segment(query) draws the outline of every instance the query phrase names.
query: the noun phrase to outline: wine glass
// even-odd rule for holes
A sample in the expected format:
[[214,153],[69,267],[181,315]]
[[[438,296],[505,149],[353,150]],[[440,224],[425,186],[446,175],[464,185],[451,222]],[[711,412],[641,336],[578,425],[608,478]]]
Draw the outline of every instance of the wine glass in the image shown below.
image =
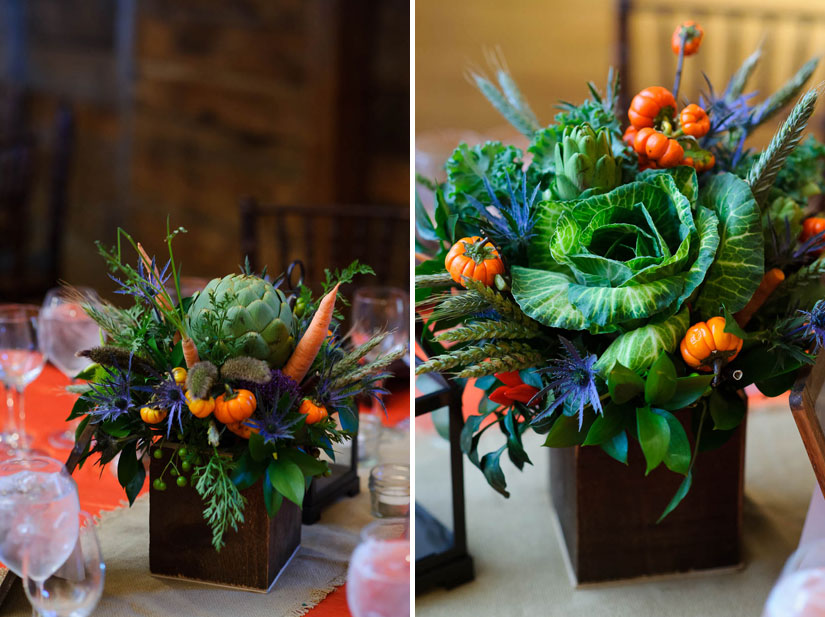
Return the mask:
[[409,519],[388,518],[376,521],[365,527],[361,534],[361,541],[354,551],[349,565],[347,583],[347,602],[353,617],[410,617],[410,566],[411,556],[409,534]]
[[38,377],[44,366],[45,358],[39,346],[38,331],[39,306],[16,304],[0,305],[0,375],[7,389],[7,403],[9,418],[9,423],[2,436],[2,441],[13,448],[24,450],[29,449],[30,437],[26,431],[25,420],[24,392],[29,383]]
[[24,560],[23,575],[23,585],[25,593],[37,615],[44,617],[86,617],[92,613],[101,598],[105,576],[105,568],[93,518],[87,512],[81,512],[78,536],[74,549],[64,564],[53,574],[44,580],[38,580],[30,576],[27,568],[29,559]]
[[[94,290],[83,287],[71,288],[61,287],[52,289],[48,292],[41,308],[39,322],[41,347],[48,360],[73,382],[76,375],[92,363],[90,359],[76,356],[77,352],[100,345],[100,330],[98,325],[83,309],[82,303],[96,304],[100,301]],[[49,442],[53,447],[61,449],[71,449],[74,444],[74,430],[68,429],[56,432],[49,436]]]
[[78,533],[79,502],[76,485],[61,462],[40,455],[8,460],[0,463],[0,562],[21,577],[25,560],[28,577],[38,581],[43,581],[53,574],[68,558],[77,543]]

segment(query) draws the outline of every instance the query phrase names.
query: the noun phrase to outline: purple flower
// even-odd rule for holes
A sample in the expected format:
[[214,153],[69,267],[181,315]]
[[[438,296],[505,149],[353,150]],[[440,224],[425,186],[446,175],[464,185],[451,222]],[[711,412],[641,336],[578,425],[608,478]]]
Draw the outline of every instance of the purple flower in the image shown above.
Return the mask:
[[138,407],[132,396],[132,392],[150,392],[151,388],[144,386],[137,386],[132,383],[131,362],[133,356],[129,356],[129,365],[125,368],[117,366],[109,367],[103,367],[107,375],[99,383],[88,383],[91,389],[81,397],[92,405],[89,414],[95,416],[98,421],[112,421]]
[[173,424],[177,423],[179,430],[183,433],[183,426],[182,422],[184,414],[188,410],[184,390],[171,378],[160,382],[153,388],[154,398],[153,405],[168,412],[166,420],[167,428],[167,438],[169,438]]
[[564,337],[558,336],[567,353],[559,358],[553,365],[539,370],[538,374],[546,374],[550,376],[552,381],[534,396],[530,404],[539,400],[552,390],[555,396],[551,404],[533,419],[533,423],[537,422],[551,414],[559,405],[564,404],[566,409],[571,410],[578,408],[579,430],[583,423],[584,409],[587,405],[591,405],[597,413],[603,413],[600,397],[595,384],[595,373],[593,366],[597,360],[597,355],[589,354],[583,358],[573,344]]
[[813,337],[816,343],[816,350],[822,349],[825,345],[825,301],[818,300],[811,311],[798,311],[807,317],[807,322],[804,326],[806,334]]
[[298,383],[278,370],[271,370],[271,380],[265,384],[260,384],[249,382],[239,382],[240,386],[254,392],[259,403],[255,415],[246,421],[246,425],[257,430],[266,442],[272,442],[291,439],[293,436],[292,427],[300,420],[299,416],[289,421],[288,416],[296,407],[301,397],[301,392]]

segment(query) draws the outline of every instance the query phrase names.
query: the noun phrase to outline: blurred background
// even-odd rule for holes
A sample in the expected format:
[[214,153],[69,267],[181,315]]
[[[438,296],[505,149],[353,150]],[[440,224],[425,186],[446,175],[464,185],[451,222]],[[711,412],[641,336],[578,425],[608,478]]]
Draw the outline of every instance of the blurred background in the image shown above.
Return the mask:
[[[93,241],[113,245],[117,226],[125,228],[153,254],[163,256],[166,219],[190,232],[175,241],[176,256],[187,275],[210,278],[237,270],[245,253],[255,252],[257,268],[268,263],[271,273],[284,269],[283,257],[341,268],[354,256],[381,267],[382,283],[407,288],[409,193],[409,3],[398,0],[19,0],[0,0],[0,234],[0,300],[37,299],[59,278],[105,291],[111,287]],[[241,202],[245,197],[246,218],[242,226]]]
[[[526,148],[526,139],[508,125],[464,75],[467,66],[487,69],[484,49],[500,48],[511,72],[542,124],[551,123],[560,99],[578,104],[588,96],[586,81],[593,81],[603,90],[609,65],[623,68],[624,92],[628,101],[641,88],[652,85],[672,87],[677,56],[670,51],[670,36],[677,24],[692,18],[706,30],[700,53],[687,59],[680,95],[697,102],[700,90],[708,91],[701,73],[705,72],[716,90],[724,90],[727,79],[762,42],[763,56],[747,90],[758,90],[757,102],[780,87],[806,60],[825,51],[825,2],[805,0],[694,0],[688,3],[677,0],[520,0],[511,3],[498,0],[420,0],[416,2],[415,79],[416,170],[430,177],[436,175],[456,144],[463,139],[473,144],[488,138],[504,140]],[[789,109],[754,135],[750,142],[754,146],[766,144]],[[810,127],[822,139],[824,109],[819,110]],[[820,65],[808,84],[813,86],[825,79],[825,65]]]

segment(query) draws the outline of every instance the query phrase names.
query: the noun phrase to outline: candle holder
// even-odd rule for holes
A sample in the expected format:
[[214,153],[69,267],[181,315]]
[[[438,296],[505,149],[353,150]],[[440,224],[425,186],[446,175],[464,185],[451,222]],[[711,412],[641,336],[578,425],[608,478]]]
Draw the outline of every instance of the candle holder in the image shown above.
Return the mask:
[[371,508],[373,516],[380,518],[401,518],[409,516],[410,506],[410,465],[392,464],[382,464],[375,467],[370,471],[369,486],[371,497]]

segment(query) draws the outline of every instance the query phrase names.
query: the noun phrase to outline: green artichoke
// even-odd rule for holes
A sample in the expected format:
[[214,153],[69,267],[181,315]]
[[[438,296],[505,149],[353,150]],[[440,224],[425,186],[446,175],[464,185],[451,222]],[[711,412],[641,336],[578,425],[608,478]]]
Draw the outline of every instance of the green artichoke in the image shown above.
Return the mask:
[[[266,361],[272,368],[279,368],[285,365],[294,348],[293,319],[292,311],[283,293],[273,287],[271,283],[254,276],[234,274],[210,281],[206,287],[194,297],[188,312],[188,319],[193,338],[200,349],[216,344],[224,344],[230,340],[239,344],[241,354]],[[219,318],[225,310],[225,320]],[[221,340],[203,340],[214,337]]]
[[594,189],[600,192],[608,192],[621,184],[621,168],[612,154],[610,140],[607,130],[601,129],[597,132],[588,124],[565,127],[561,141],[555,144],[555,191],[559,199],[564,200],[578,199],[587,189]]

